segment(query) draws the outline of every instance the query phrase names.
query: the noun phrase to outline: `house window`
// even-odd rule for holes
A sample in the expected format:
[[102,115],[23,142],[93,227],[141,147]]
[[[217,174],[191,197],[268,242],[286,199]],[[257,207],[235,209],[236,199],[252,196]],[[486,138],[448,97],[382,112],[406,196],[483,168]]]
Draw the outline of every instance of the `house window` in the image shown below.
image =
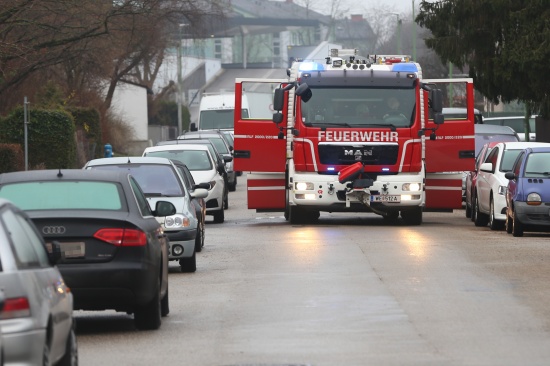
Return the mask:
[[215,48],[214,57],[217,59],[221,59],[222,57],[222,44],[221,39],[216,39],[214,43],[215,44]]

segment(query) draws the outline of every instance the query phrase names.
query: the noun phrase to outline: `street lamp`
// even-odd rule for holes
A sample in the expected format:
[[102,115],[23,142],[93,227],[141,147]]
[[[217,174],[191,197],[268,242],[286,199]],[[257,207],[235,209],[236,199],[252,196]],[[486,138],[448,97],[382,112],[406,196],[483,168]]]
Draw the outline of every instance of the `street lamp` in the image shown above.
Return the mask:
[[182,134],[182,123],[183,125],[182,116],[182,57],[182,28],[187,24],[179,24],[179,31],[177,53],[177,107],[178,129],[177,134],[178,136]]
[[397,44],[397,53],[398,55],[402,54],[401,45],[401,36],[402,20],[400,17],[400,15],[401,14],[393,12],[395,13],[388,13],[388,15],[395,15],[397,18],[398,31]]

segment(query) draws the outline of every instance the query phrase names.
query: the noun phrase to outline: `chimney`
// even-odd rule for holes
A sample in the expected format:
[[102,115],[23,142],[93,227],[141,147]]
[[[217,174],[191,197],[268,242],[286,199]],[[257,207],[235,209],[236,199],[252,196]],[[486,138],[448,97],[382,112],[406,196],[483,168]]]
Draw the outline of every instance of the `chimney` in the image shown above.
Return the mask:
[[359,22],[363,21],[363,17],[362,14],[352,14],[351,17],[351,21],[354,22]]

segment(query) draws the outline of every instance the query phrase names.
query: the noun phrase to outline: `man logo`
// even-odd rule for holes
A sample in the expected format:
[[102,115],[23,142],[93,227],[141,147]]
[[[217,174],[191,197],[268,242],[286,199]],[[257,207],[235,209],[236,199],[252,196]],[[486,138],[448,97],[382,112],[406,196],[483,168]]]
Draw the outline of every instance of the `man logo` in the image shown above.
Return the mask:
[[[362,156],[373,156],[373,151],[372,149],[370,150],[362,150],[364,151],[358,150],[344,150],[344,155],[347,156],[355,156],[356,160],[360,160],[361,155]],[[356,158],[358,158],[359,156],[359,159]]]
[[63,226],[44,226],[42,229],[42,233],[46,235],[64,234],[66,232],[66,228]]

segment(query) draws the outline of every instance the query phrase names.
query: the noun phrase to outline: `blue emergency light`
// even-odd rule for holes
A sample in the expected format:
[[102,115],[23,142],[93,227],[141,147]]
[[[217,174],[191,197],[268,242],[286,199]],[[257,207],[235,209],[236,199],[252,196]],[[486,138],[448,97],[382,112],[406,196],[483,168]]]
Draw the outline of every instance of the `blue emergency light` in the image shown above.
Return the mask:
[[299,67],[299,70],[302,71],[321,71],[325,70],[324,66],[322,64],[315,62],[302,62]]
[[415,63],[394,63],[392,67],[392,71],[395,72],[404,72],[409,73],[418,72],[418,69]]

